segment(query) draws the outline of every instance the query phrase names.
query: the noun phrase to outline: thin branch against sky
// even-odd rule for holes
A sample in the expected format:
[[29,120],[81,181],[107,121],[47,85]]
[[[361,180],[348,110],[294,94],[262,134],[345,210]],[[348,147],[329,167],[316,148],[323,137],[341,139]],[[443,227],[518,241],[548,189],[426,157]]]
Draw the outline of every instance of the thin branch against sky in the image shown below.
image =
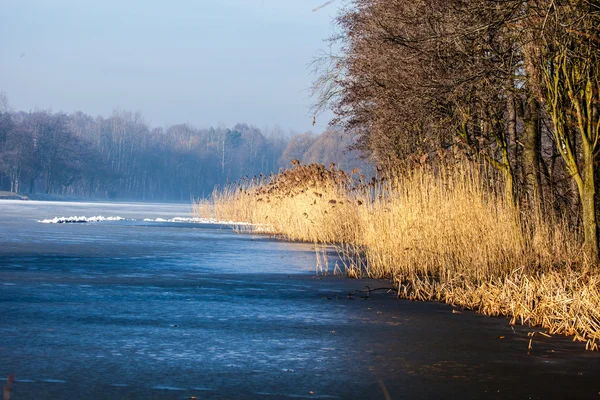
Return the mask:
[[325,7],[334,2],[336,1],[334,0],[330,0],[325,3],[313,9],[312,11],[315,12]]

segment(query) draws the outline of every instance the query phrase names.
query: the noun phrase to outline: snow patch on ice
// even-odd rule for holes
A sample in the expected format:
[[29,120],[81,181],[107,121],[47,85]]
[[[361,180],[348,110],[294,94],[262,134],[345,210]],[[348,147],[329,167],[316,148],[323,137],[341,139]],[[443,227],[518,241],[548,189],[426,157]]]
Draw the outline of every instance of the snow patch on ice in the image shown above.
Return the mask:
[[[187,223],[216,224],[238,226],[251,226],[252,224],[245,222],[240,222],[220,220],[212,218],[180,217],[176,217],[167,219],[158,217],[160,218],[144,218],[143,222],[172,223]],[[37,220],[40,223],[50,224],[73,223],[85,223],[96,222],[119,221],[125,220],[126,219],[118,216],[111,216],[107,217],[103,216],[94,216],[90,217],[82,216],[71,216],[69,217],[57,217],[50,219]],[[129,219],[132,221],[138,221],[135,219]],[[260,226],[255,224],[254,226],[257,228]]]
[[71,216],[69,217],[57,217],[50,219],[38,220],[38,222],[43,223],[49,224],[51,223],[55,224],[62,223],[82,223],[95,222],[116,221],[120,221],[125,219],[118,216],[113,217],[95,216],[90,217],[82,216]]
[[211,218],[179,217],[169,218],[171,219],[158,218],[154,219],[150,218],[146,218],[142,221],[147,222],[158,222],[181,223],[194,223],[213,224],[236,225],[251,225],[251,224],[244,222],[224,221]]

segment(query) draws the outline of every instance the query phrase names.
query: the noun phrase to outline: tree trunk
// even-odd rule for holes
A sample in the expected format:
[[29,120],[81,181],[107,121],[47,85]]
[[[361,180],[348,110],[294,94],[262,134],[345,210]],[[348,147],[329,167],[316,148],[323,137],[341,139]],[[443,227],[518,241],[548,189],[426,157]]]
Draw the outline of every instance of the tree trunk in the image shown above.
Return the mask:
[[501,149],[503,161],[501,165],[502,167],[501,169],[504,176],[505,190],[505,198],[508,204],[515,205],[515,189],[513,171],[509,156],[509,149],[506,143]]
[[519,193],[516,193],[517,188],[514,184],[517,168],[516,169],[517,163],[517,113],[516,100],[513,92],[509,92],[507,99],[507,114],[508,119],[507,123],[506,150],[502,155],[506,158],[505,163],[510,166],[510,171],[507,177],[507,181],[506,182],[507,186],[506,190],[513,200],[518,197]]
[[599,255],[598,248],[597,227],[595,197],[594,166],[594,157],[592,145],[584,142],[582,147],[583,165],[582,167],[584,175],[577,180],[580,197],[582,205],[582,217],[584,232],[584,244],[586,253],[592,262],[597,262]]
[[50,194],[51,192],[51,183],[50,174],[51,173],[47,172],[46,179],[45,192],[46,194]]
[[540,118],[540,107],[538,101],[531,95],[526,101],[523,120],[525,127],[522,141],[523,145],[523,170],[526,192],[526,204],[531,208],[537,207],[541,204],[542,200],[540,173],[541,141]]

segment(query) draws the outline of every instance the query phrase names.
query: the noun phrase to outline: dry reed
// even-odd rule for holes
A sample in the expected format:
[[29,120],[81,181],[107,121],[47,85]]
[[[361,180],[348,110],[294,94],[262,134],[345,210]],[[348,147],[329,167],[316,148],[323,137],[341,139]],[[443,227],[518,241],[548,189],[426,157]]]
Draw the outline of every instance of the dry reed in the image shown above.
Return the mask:
[[328,169],[319,165],[298,165],[273,176],[245,180],[215,192],[210,202],[198,202],[196,212],[206,217],[255,223],[256,229],[293,240],[337,245],[348,276],[394,279],[399,296],[413,300],[438,301],[496,316],[510,316],[512,322],[547,328],[551,333],[573,335],[575,339],[586,341],[586,348],[597,350],[600,339],[600,272],[583,259],[579,233],[570,229],[566,223],[552,214],[539,210],[523,214],[497,191],[493,174],[466,162],[434,168],[424,166],[387,178],[367,180],[356,172],[348,175],[332,166]]

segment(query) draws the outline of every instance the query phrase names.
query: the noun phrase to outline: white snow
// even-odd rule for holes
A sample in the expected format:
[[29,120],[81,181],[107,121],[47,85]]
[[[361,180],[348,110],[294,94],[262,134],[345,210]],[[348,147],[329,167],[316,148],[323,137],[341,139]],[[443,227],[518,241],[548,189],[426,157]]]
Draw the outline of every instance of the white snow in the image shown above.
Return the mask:
[[[213,224],[217,224],[241,226],[248,226],[253,224],[243,222],[227,221],[223,221],[211,218],[180,217],[176,217],[167,219],[158,217],[160,218],[144,218],[143,221],[146,222],[171,223],[192,223]],[[50,219],[39,220],[36,222],[48,224],[73,223],[107,222],[108,221],[121,221],[126,219],[118,216],[111,216],[107,217],[103,216],[94,216],[90,217],[82,216],[71,216],[69,217],[57,217]],[[127,219],[133,221],[138,221],[135,219]]]
[[223,221],[211,218],[201,218],[179,217],[175,217],[170,219],[158,218],[154,219],[146,218],[142,221],[149,222],[158,222],[181,223],[193,223],[214,224],[237,225],[252,225],[245,222]]
[[50,219],[38,220],[38,222],[43,223],[48,223],[46,224],[53,223],[55,224],[60,223],[84,223],[93,222],[116,221],[120,221],[125,219],[118,216],[113,217],[95,216],[90,217],[82,216],[71,216],[69,217],[57,217]]
[[209,219],[197,218],[196,218],[176,217],[171,220],[173,222],[195,222],[200,223],[208,221],[210,221]]

